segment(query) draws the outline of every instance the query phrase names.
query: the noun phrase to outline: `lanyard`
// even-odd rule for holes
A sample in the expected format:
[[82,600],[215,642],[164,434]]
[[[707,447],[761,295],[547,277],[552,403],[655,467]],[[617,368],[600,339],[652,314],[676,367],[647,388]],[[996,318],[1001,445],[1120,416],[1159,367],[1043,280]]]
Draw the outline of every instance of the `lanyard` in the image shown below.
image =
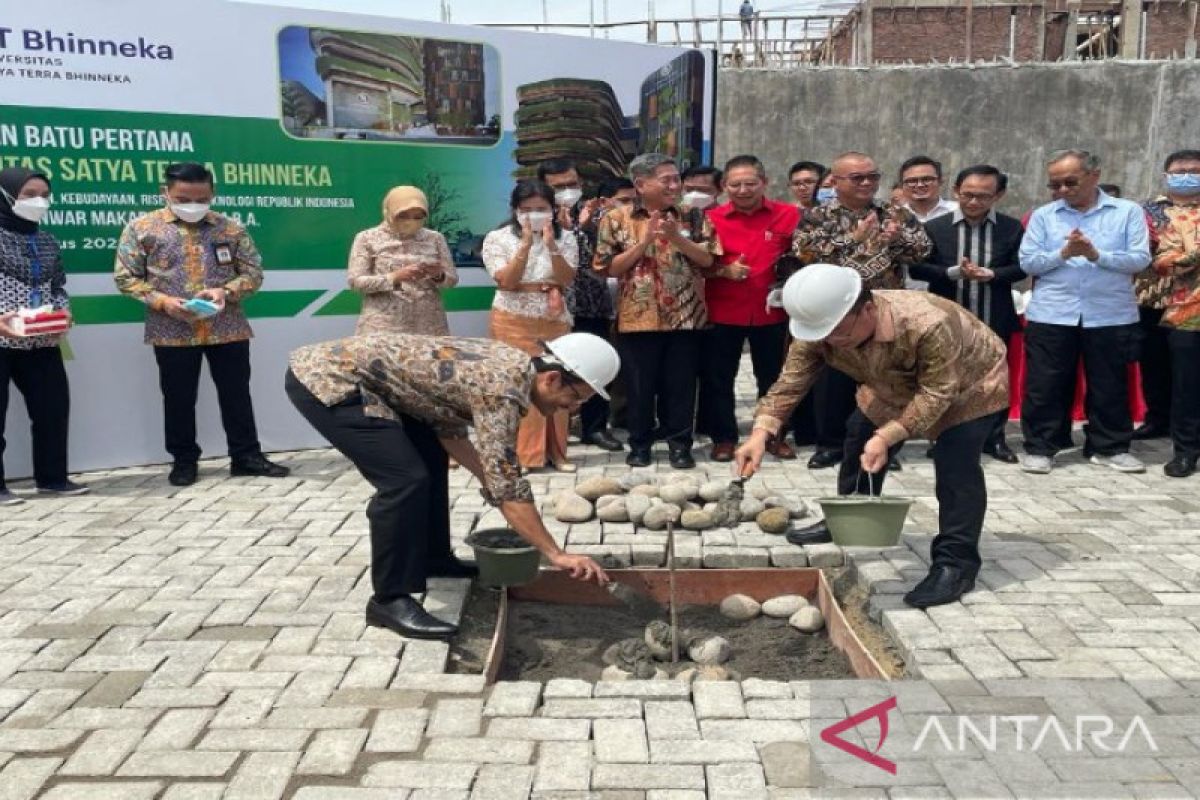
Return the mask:
[[27,234],[26,239],[31,260],[32,285],[30,293],[30,308],[36,309],[42,306],[42,289],[41,284],[42,266],[36,245],[36,234]]

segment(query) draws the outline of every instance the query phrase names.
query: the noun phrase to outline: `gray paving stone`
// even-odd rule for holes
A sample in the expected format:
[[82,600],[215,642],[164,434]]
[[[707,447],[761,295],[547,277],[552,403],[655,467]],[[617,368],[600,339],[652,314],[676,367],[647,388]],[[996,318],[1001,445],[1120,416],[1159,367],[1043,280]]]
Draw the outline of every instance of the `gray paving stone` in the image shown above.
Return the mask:
[[245,759],[230,782],[223,798],[230,800],[272,800],[282,797],[289,781],[300,759],[300,752],[252,752]]
[[651,764],[647,765],[629,764],[597,764],[593,769],[591,782],[594,789],[702,789],[706,786],[703,767],[697,764]]
[[585,681],[575,679],[555,678],[546,683],[543,694],[544,699],[581,698],[588,698],[592,697],[593,684]]
[[745,763],[715,764],[705,767],[708,797],[714,800],[743,800],[766,799],[768,795],[763,769],[760,764]]
[[465,737],[478,735],[481,729],[483,702],[482,698],[452,699],[447,698],[438,700],[426,729],[426,735],[430,737]]
[[531,763],[534,747],[533,741],[483,738],[439,738],[430,740],[424,751],[423,757],[432,761],[485,763],[522,764]]
[[27,800],[34,797],[63,761],[58,758],[14,758],[0,772],[0,785],[5,800]]
[[484,708],[484,717],[508,717],[531,716],[537,708],[541,698],[542,686],[541,682],[527,681],[520,682],[512,681],[501,681],[494,685]]
[[393,710],[388,709],[378,713],[365,748],[367,752],[386,752],[405,753],[414,752],[419,749],[425,729],[429,719],[429,711],[425,709],[415,709]]
[[149,731],[138,746],[138,750],[147,751],[153,750],[176,751],[188,749],[201,734],[215,713],[209,709],[173,709],[167,711]]
[[369,732],[364,729],[348,729],[344,730],[326,729],[317,732],[310,747],[304,750],[304,754],[295,771],[300,775],[346,775],[353,769],[355,761],[364,748]]
[[117,774],[122,777],[152,777],[175,778],[198,777],[222,777],[230,770],[239,755],[235,752],[160,751],[150,751],[140,750],[129,757],[119,769]]
[[111,775],[125,758],[134,750],[144,733],[140,729],[119,730],[101,729],[89,734],[87,739],[79,746],[59,771],[58,775],[71,776],[104,776]]
[[693,697],[697,716],[702,719],[707,718],[744,718],[746,714],[740,684],[732,682],[698,682],[693,684]]
[[535,741],[565,741],[588,740],[591,732],[592,723],[589,719],[573,718],[561,718],[514,717],[516,718],[494,718],[488,723],[486,734],[489,738],[530,740]]
[[757,750],[751,741],[702,740],[669,740],[651,739],[650,744],[650,761],[656,764],[715,764],[744,761],[758,762]]
[[591,742],[568,742],[548,741],[540,744],[536,764],[534,786],[535,792],[568,792],[575,791],[586,792],[591,786],[591,774],[592,746]]
[[603,762],[645,763],[649,761],[646,723],[640,719],[597,719],[593,725],[594,753],[597,761]]
[[733,720],[719,719],[702,719],[700,723],[701,734],[705,740],[752,742],[762,744],[783,741],[808,741],[808,735],[804,726],[799,720],[759,719]]
[[89,783],[69,782],[59,783],[41,795],[43,800],[153,800],[163,789],[163,783],[156,781],[122,781],[118,782]]
[[395,787],[399,788],[469,790],[479,765],[467,763],[450,763],[430,761],[411,762],[399,761],[385,761],[371,765],[361,784],[367,787]]
[[534,767],[494,764],[486,764],[481,767],[473,784],[470,797],[474,800],[524,800],[529,797],[533,785]]
[[700,739],[700,733],[694,706],[690,702],[674,701],[648,701],[645,705],[644,715],[648,736],[653,739]]
[[541,714],[546,717],[559,718],[571,717],[597,719],[602,718],[640,718],[642,714],[642,705],[639,700],[618,698],[612,699],[603,699],[555,698],[546,700],[541,710]]
[[409,790],[396,788],[380,789],[372,789],[352,787],[328,786],[306,786],[298,789],[293,796],[293,800],[407,800],[411,795]]

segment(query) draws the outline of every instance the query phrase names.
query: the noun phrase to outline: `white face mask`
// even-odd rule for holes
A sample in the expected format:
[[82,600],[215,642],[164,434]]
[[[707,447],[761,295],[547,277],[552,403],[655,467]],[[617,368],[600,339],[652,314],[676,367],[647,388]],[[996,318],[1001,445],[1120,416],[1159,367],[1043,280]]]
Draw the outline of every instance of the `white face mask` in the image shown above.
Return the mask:
[[682,197],[682,202],[685,207],[701,210],[707,208],[713,204],[713,200],[712,196],[704,192],[698,191],[691,191],[685,193]]
[[582,191],[577,188],[566,188],[555,193],[555,198],[556,204],[560,206],[572,207],[582,198]]
[[12,203],[12,210],[15,215],[32,223],[39,223],[50,208],[50,201],[45,197],[21,198]]
[[210,204],[204,203],[170,203],[169,206],[171,211],[180,219],[188,223],[197,223],[204,219],[210,208]]
[[534,232],[540,232],[552,219],[552,213],[547,211],[532,211],[530,212],[519,212],[517,215],[518,222],[524,224],[527,222]]

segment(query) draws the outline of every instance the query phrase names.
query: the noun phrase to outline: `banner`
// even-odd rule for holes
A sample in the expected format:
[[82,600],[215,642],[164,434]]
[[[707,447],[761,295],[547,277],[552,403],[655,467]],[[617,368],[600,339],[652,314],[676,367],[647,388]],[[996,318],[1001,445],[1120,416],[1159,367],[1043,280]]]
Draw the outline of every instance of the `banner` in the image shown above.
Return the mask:
[[[638,152],[669,152],[685,167],[711,160],[714,84],[712,54],[657,46],[208,0],[190,3],[184,23],[173,5],[137,0],[48,0],[7,9],[0,17],[0,165],[37,168],[51,177],[54,204],[43,224],[62,244],[76,326],[69,335],[72,470],[163,462],[161,403],[153,354],[142,342],[143,307],[116,292],[111,277],[115,244],[126,222],[162,205],[159,186],[164,165],[183,160],[205,162],[216,175],[216,210],[243,222],[264,256],[264,288],[245,305],[255,331],[252,388],[260,436],[267,451],[324,444],[291,408],[281,389],[287,354],[301,344],[351,334],[360,299],[346,285],[347,252],[356,233],[381,222],[381,200],[389,188],[405,183],[421,187],[430,198],[430,227],[446,235],[459,270],[460,286],[443,293],[455,333],[484,336],[494,286],[479,258],[482,237],[508,217],[507,199],[515,178],[532,176],[538,163],[552,157],[572,157],[589,184],[623,172]],[[10,404],[5,467],[10,477],[30,474],[28,420],[18,402]],[[226,452],[211,383],[203,379],[197,419],[205,456]]]

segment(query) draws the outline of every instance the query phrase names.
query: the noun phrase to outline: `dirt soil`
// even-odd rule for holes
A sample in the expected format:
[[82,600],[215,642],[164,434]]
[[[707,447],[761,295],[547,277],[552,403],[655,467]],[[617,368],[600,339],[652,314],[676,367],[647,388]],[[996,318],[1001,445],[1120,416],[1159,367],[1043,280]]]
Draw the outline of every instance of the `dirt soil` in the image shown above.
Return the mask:
[[870,619],[867,608],[868,604],[868,594],[857,585],[848,571],[843,570],[839,573],[827,574],[833,591],[847,621],[867,650],[891,678],[896,679],[905,677],[906,665],[890,636],[882,626]]
[[[600,657],[608,646],[625,638],[640,637],[648,620],[635,617],[624,607],[568,605],[528,602],[511,602],[506,654],[498,679],[546,681],[553,678],[573,678],[595,682],[605,666]],[[746,623],[731,621],[721,616],[715,607],[699,606],[680,609],[680,625],[694,631],[723,636],[730,642],[734,656],[724,665],[737,671],[743,679],[753,677],[770,680],[838,679],[855,677],[845,656],[832,645],[825,633],[803,634],[787,625],[787,620],[761,617]],[[475,588],[465,608],[459,634],[451,643],[450,671],[479,674],[482,670],[493,629],[498,600],[497,593]],[[678,665],[663,665],[671,675],[691,665],[683,660]]]

